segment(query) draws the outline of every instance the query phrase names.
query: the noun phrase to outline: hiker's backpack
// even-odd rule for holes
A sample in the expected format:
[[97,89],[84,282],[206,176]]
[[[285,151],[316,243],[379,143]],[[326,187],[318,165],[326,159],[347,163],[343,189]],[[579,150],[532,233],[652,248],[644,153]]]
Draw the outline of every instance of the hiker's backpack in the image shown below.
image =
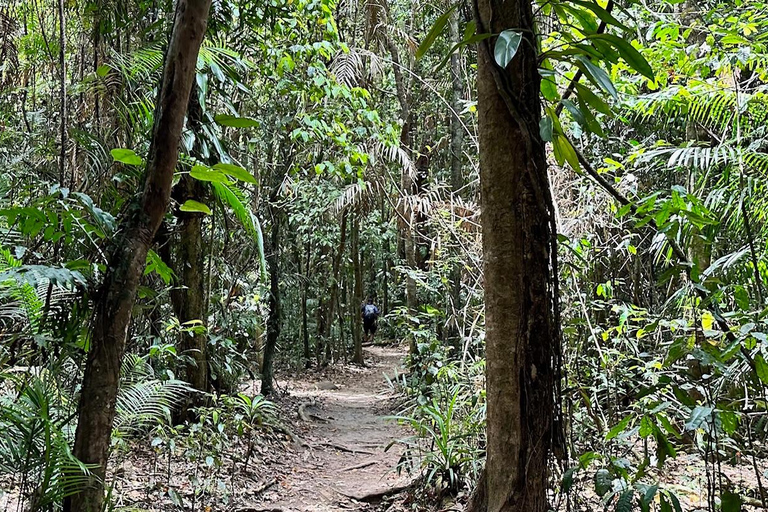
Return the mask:
[[364,308],[364,317],[367,319],[372,319],[376,318],[377,314],[377,309],[375,305],[371,304],[366,304]]

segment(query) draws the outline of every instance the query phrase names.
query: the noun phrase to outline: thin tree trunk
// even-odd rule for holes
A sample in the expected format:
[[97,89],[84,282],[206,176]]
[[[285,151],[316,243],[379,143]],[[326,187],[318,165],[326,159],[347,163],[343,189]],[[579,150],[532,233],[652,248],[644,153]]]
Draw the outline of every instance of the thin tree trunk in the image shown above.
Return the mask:
[[352,267],[354,281],[353,286],[354,296],[351,307],[352,311],[353,330],[353,341],[354,345],[352,361],[357,364],[363,364],[361,317],[361,313],[360,309],[363,302],[363,292],[361,260],[359,239],[360,223],[358,212],[353,212],[354,217],[352,222],[351,245]]
[[61,74],[59,87],[60,105],[60,156],[59,169],[60,177],[59,181],[61,186],[65,186],[66,174],[66,156],[67,134],[66,126],[67,120],[66,72],[66,63],[65,52],[66,48],[65,31],[66,25],[64,0],[59,0],[58,4],[59,24],[59,40],[60,38],[59,59],[60,72]]
[[516,55],[504,70],[493,60],[492,43],[484,42],[478,48],[478,102],[484,266],[487,363],[487,454],[486,469],[487,511],[547,512],[547,464],[552,445],[555,383],[553,360],[557,352],[557,332],[553,318],[553,277],[551,271],[552,211],[544,144],[539,135],[540,107],[534,20],[530,0],[476,0],[478,31],[482,33],[499,33],[506,29],[520,29],[524,38]]
[[280,312],[281,304],[280,299],[279,280],[280,270],[279,266],[280,254],[279,246],[280,242],[281,214],[274,205],[279,190],[276,188],[270,199],[269,209],[271,213],[272,223],[269,251],[267,259],[267,263],[270,270],[270,294],[268,302],[269,310],[266,328],[267,332],[262,369],[261,394],[266,396],[274,392],[273,369],[274,355],[280,332]]
[[311,246],[309,240],[306,244],[305,258],[305,269],[304,282],[302,288],[301,303],[302,325],[303,351],[304,350],[305,367],[309,368],[311,364],[311,356],[309,338],[307,305],[309,284],[311,269]]
[[[464,186],[463,167],[463,138],[464,130],[459,114],[462,109],[463,91],[460,55],[458,51],[451,55],[450,60],[451,82],[451,104],[450,121],[451,185],[454,198],[461,198],[461,191]],[[451,316],[448,327],[448,341],[452,343],[457,354],[461,347],[460,329],[457,312],[461,306],[461,294],[462,264],[458,260],[451,269],[450,280],[450,291],[451,303],[447,309]],[[459,31],[459,14],[457,9],[451,17],[449,26],[451,41],[459,42],[461,38]],[[457,246],[457,257],[461,256],[459,244]]]
[[328,361],[330,354],[330,338],[334,321],[335,308],[339,306],[339,293],[340,273],[341,263],[345,249],[346,243],[347,219],[347,214],[344,210],[341,219],[340,234],[339,245],[333,260],[331,288],[328,297],[327,305],[324,309],[325,314],[323,320],[323,329],[320,334],[320,339],[317,345],[317,359],[318,365],[322,365],[324,361]]
[[[204,214],[200,213],[178,211],[176,215],[178,219],[178,237],[175,241],[174,270],[179,279],[179,285],[172,290],[170,296],[175,315],[181,324],[191,326],[190,322],[201,322],[202,327],[206,327],[205,253],[202,230]],[[206,335],[202,332],[181,332],[179,350],[192,359],[184,367],[183,379],[195,389],[202,392],[208,392],[210,385],[209,378]],[[201,182],[185,174],[172,191],[173,198],[181,205],[188,200],[203,201],[205,191]],[[198,88],[194,84],[188,107],[188,124],[195,134],[200,134],[202,113],[199,100],[197,96]],[[194,147],[193,152],[199,156],[198,150]],[[181,411],[182,416],[187,411]],[[184,408],[191,405],[187,403]]]
[[115,246],[95,310],[90,349],[88,353],[80,399],[78,424],[75,438],[74,455],[83,462],[95,466],[88,485],[66,502],[65,510],[80,512],[98,512],[102,511],[104,483],[123,353],[139,280],[144,268],[149,247],[168,207],[173,175],[178,159],[178,149],[190,92],[194,78],[198,52],[206,29],[210,0],[178,0],[173,28],[166,56],[155,116],[155,122],[146,171],[144,189],[138,209],[123,220],[122,238]]

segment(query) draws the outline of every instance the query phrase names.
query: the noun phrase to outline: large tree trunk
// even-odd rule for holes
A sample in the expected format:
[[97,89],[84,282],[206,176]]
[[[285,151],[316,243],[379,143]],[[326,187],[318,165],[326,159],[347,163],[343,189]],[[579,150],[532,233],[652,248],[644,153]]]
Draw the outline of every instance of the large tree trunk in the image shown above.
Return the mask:
[[493,60],[493,39],[480,44],[478,51],[478,101],[484,265],[487,360],[487,437],[486,486],[488,511],[547,512],[547,464],[552,445],[555,373],[552,360],[558,348],[553,315],[552,275],[550,265],[552,241],[552,213],[544,145],[539,135],[540,107],[534,20],[530,0],[477,0],[478,33],[499,33],[506,29],[520,30],[524,38],[515,57],[503,71]]
[[144,268],[148,249],[168,207],[173,174],[177,163],[179,143],[190,92],[194,80],[197,57],[206,27],[210,0],[178,0],[174,24],[166,57],[155,116],[155,122],[146,171],[144,189],[140,204],[123,222],[122,237],[116,244],[110,259],[110,264],[95,308],[91,346],[88,353],[79,406],[79,418],[73,454],[84,463],[94,465],[93,475],[87,486],[65,503],[65,510],[89,512],[102,510],[104,485],[121,363],[138,284]]

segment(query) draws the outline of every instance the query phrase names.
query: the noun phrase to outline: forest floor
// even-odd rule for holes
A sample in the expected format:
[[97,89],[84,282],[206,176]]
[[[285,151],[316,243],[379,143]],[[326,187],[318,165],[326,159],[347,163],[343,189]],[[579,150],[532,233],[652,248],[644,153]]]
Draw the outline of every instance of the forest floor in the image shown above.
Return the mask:
[[[402,346],[378,346],[365,347],[365,366],[339,363],[322,369],[299,370],[293,374],[282,373],[276,381],[277,394],[272,399],[280,410],[280,427],[255,430],[250,449],[246,436],[229,434],[229,426],[217,435],[215,425],[203,429],[193,425],[173,435],[173,445],[154,437],[133,440],[112,464],[114,488],[112,494],[115,510],[123,512],[166,511],[307,512],[354,511],[399,511],[406,493],[398,495],[413,482],[406,474],[396,473],[403,446],[395,442],[411,434],[407,429],[387,417],[395,412],[397,395],[385,378],[401,373],[406,351]],[[245,383],[240,390],[247,396],[258,395],[260,381]]]
[[412,482],[406,475],[398,475],[395,470],[402,452],[395,441],[408,435],[408,431],[385,416],[392,414],[392,390],[388,388],[385,375],[392,377],[401,370],[405,351],[399,347],[372,346],[365,349],[365,367],[346,365],[331,367],[321,374],[302,375],[280,382],[292,397],[300,400],[298,411],[303,449],[290,454],[286,460],[291,466],[291,473],[284,476],[280,482],[262,495],[252,510],[263,510],[289,512],[320,512],[346,510],[395,510],[390,500]]

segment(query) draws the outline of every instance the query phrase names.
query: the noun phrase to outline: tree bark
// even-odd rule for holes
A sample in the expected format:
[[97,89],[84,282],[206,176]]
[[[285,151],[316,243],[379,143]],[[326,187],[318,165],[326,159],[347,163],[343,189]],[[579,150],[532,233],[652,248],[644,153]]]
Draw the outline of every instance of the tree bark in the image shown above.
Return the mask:
[[271,198],[269,209],[271,213],[272,223],[269,252],[267,258],[267,263],[270,270],[270,294],[268,302],[269,311],[266,328],[267,332],[262,369],[261,394],[266,396],[274,393],[273,370],[273,364],[275,351],[280,332],[280,310],[281,306],[280,299],[279,278],[280,272],[279,265],[280,253],[279,249],[281,221],[281,214],[274,204],[277,198],[279,184]]
[[303,350],[304,352],[305,367],[308,368],[311,366],[311,357],[309,337],[307,304],[308,300],[308,290],[310,282],[311,272],[311,245],[309,241],[306,243],[305,258],[305,270],[304,281],[302,286],[301,301],[302,327]]
[[361,312],[360,309],[363,302],[363,294],[362,275],[359,236],[360,226],[359,213],[354,211],[353,215],[351,239],[351,251],[353,270],[354,283],[353,284],[354,298],[352,302],[353,336],[353,362],[357,364],[363,365]]
[[80,512],[101,512],[104,496],[103,491],[123,353],[139,280],[144,268],[149,247],[168,207],[173,175],[177,163],[179,144],[200,46],[206,29],[210,0],[178,0],[173,28],[166,56],[155,116],[155,121],[145,176],[144,190],[138,206],[123,220],[122,237],[115,245],[95,309],[90,349],[88,353],[80,399],[79,418],[73,454],[84,463],[96,465],[87,486],[65,503],[65,510]]
[[[459,115],[462,107],[463,91],[460,55],[458,51],[451,55],[450,60],[451,84],[451,107],[449,128],[450,132],[451,181],[452,197],[461,198],[461,190],[464,186],[463,167],[463,139],[464,129]],[[447,337],[457,354],[461,349],[461,339],[460,328],[457,316],[457,311],[461,306],[462,263],[458,260],[453,266],[450,273],[450,303],[447,309],[450,315],[447,331]],[[449,26],[451,41],[455,43],[460,42],[461,38],[459,31],[459,14],[458,9],[451,15]],[[457,256],[461,256],[460,245],[457,245]]]
[[[202,233],[204,213],[177,211],[176,215],[178,222],[178,238],[174,239],[173,268],[179,279],[179,286],[172,290],[170,296],[175,316],[182,325],[197,321],[202,322],[202,326],[206,326],[205,253]],[[191,361],[185,364],[182,378],[195,389],[204,393],[208,392],[210,387],[207,351],[207,341],[205,333],[191,332],[181,332],[179,343],[179,351],[190,357]],[[180,206],[189,199],[204,202],[205,189],[202,183],[185,173],[172,190],[172,196]],[[193,84],[189,102],[187,116],[189,128],[197,134],[196,141],[200,139],[202,110],[198,96],[199,88]],[[182,408],[179,415],[184,416],[188,407],[194,400],[189,400]],[[193,154],[200,158],[199,144],[194,145]]]
[[[204,214],[178,211],[177,215],[178,219],[178,238],[176,242],[174,261],[175,272],[179,279],[179,286],[171,290],[171,300],[176,317],[182,325],[199,320],[205,327],[205,253],[203,241],[202,227]],[[209,379],[206,336],[203,332],[195,333],[181,332],[180,337],[179,352],[191,357],[191,361],[185,365],[183,379],[195,389],[202,392],[209,392]],[[184,175],[174,189],[174,196],[181,205],[189,199],[201,201],[204,191],[202,184],[188,175]]]
[[553,312],[553,274],[550,266],[553,212],[549,188],[544,144],[539,135],[540,107],[534,20],[530,0],[476,0],[476,14],[479,32],[497,34],[506,29],[517,29],[524,35],[518,51],[506,69],[501,69],[493,59],[493,39],[480,44],[478,51],[478,100],[481,196],[484,264],[487,361],[487,437],[486,486],[488,511],[547,512],[547,467],[552,445],[555,383],[554,359],[558,347]]

